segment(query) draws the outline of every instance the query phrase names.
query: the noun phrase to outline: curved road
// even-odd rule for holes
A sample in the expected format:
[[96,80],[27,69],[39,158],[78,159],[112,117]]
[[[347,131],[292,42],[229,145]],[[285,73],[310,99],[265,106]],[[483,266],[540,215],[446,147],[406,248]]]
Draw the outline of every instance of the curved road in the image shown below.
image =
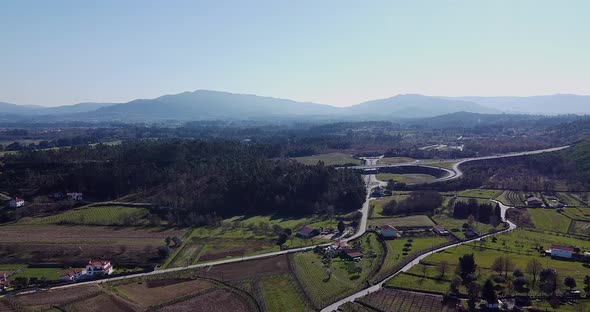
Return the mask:
[[[313,250],[317,246],[308,246],[299,248],[250,256],[215,261],[182,267],[157,270],[150,272],[90,281],[71,284],[67,285],[52,287],[53,289],[76,287],[81,285],[96,284],[109,281],[113,281],[138,277],[169,273],[189,269],[200,268],[218,265],[258,259],[286,254]],[[500,158],[522,156],[556,151],[564,149],[570,146],[565,146],[556,148],[525,152],[457,160],[452,171],[447,169],[450,173],[450,175],[430,182],[430,183],[450,180],[459,178],[464,174],[460,171],[459,166],[464,163],[473,161]],[[382,186],[387,184],[376,179],[375,175],[367,175],[365,179],[367,186],[367,195],[366,200],[361,208],[362,216],[357,233],[345,239],[347,241],[355,239],[363,235],[366,231],[368,217],[370,198],[370,192],[373,187],[378,185]],[[424,254],[393,275],[376,285],[335,303],[321,311],[333,311],[346,302],[352,301],[369,293],[379,290],[385,282],[401,272],[407,271],[414,265],[429,254]],[[378,166],[377,161],[383,156],[379,157],[364,158],[366,165],[362,166],[351,167],[351,168],[364,169],[392,166],[415,165],[415,163],[410,163]],[[434,250],[435,253],[458,245],[460,243]],[[510,227],[501,233],[514,229],[516,226],[508,221]],[[503,218],[507,207],[500,203],[502,210]],[[467,242],[475,241],[488,236],[484,236]],[[327,243],[318,246],[326,246],[331,243]],[[427,165],[432,165],[432,163],[428,163]]]
[[439,248],[421,255],[394,273],[377,284],[368,288],[364,289],[329,306],[321,310],[321,312],[329,312],[336,311],[339,307],[348,302],[350,302],[380,290],[386,282],[403,272],[406,272],[416,265],[420,263],[420,261],[431,255],[463,244],[481,240],[482,239],[494,235],[505,233],[514,230],[517,226],[513,223],[505,219],[505,215],[507,210],[512,207],[507,206],[497,201],[492,200],[500,205],[501,208],[503,221],[507,222],[509,226],[507,229],[492,234],[488,234],[474,239],[459,242],[454,244]]

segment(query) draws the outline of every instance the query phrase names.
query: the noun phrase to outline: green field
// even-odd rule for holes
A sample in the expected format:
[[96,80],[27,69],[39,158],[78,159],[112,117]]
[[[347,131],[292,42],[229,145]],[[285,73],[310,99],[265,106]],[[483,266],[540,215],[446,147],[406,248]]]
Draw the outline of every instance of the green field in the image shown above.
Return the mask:
[[[333,258],[330,268],[333,272],[330,278],[328,278],[327,269],[322,262],[320,256],[312,252],[304,252],[291,255],[295,274],[315,306],[322,307],[334,302],[338,298],[343,297],[354,292],[363,286],[365,282],[369,277],[369,273],[378,265],[379,257],[383,255],[384,251],[374,234],[365,235],[359,239],[365,256],[360,262],[356,262],[346,261],[339,258]],[[349,265],[362,267],[360,274],[348,272]],[[377,258],[372,258],[367,255],[372,251],[377,254]]]
[[238,216],[224,220],[220,226],[205,226],[194,228],[187,236],[182,246],[175,250],[163,267],[178,267],[225,258],[238,257],[276,251],[280,250],[276,243],[278,236],[272,228],[278,226],[284,229],[290,228],[293,232],[284,245],[287,248],[294,248],[320,244],[328,242],[325,238],[317,237],[306,239],[302,239],[295,236],[295,232],[301,227],[305,225],[316,227],[337,227],[337,220],[320,217],[296,218],[287,218],[268,216]]
[[478,189],[471,189],[469,190],[465,190],[457,193],[458,196],[463,197],[474,197],[478,198],[495,199],[499,197],[499,196],[504,192],[500,190]]
[[378,180],[385,181],[393,180],[397,182],[400,182],[408,184],[417,183],[422,183],[431,181],[437,178],[433,176],[426,174],[400,174],[384,173],[380,173],[376,176]]
[[580,221],[572,221],[572,225],[569,232],[571,234],[580,235],[590,237],[590,222]]
[[403,163],[414,162],[415,160],[411,158],[405,157],[385,157],[383,158],[378,160],[377,164],[381,165],[396,164]]
[[407,242],[408,244],[408,239],[403,237],[399,239],[391,240],[386,241],[387,252],[381,269],[378,276],[382,278],[393,273],[398,268],[399,264],[408,258],[416,255],[427,249],[441,245],[449,241],[448,238],[437,236],[433,236],[429,237],[411,237],[412,241],[408,251],[403,251]]
[[563,214],[571,218],[571,219],[583,221],[590,221],[590,208],[564,208],[563,210]]
[[559,192],[558,194],[557,192],[557,197],[566,205],[569,207],[586,207],[586,204],[578,199],[577,197],[569,193]]
[[120,206],[96,206],[88,207],[88,206],[71,210],[52,216],[37,218],[24,218],[18,222],[25,224],[68,224],[91,225],[136,225],[145,223],[144,217],[148,214],[148,209],[144,208],[140,208]]
[[442,168],[450,170],[453,170],[453,168],[455,164],[455,162],[435,162],[431,163],[424,163],[424,164],[429,166]]
[[301,298],[289,276],[282,275],[280,276],[275,276],[265,277],[261,279],[259,284],[261,289],[264,304],[268,311],[307,311],[306,306],[303,298]]
[[413,216],[383,218],[371,219],[369,220],[369,224],[373,226],[377,226],[390,225],[394,227],[404,228],[405,227],[431,227],[435,225],[429,217],[425,215],[411,215]]
[[[575,246],[579,247],[583,250],[588,250],[590,246],[590,241],[580,240],[568,237],[552,235],[525,230],[516,230],[509,233],[497,235],[497,239],[495,243],[490,239],[480,243],[471,243],[451,248],[427,257],[424,261],[428,266],[426,277],[422,277],[423,272],[421,265],[416,266],[408,272],[419,276],[401,275],[391,280],[387,285],[413,289],[427,289],[444,293],[448,292],[450,285],[449,279],[452,278],[454,270],[460,256],[473,253],[477,264],[479,277],[478,282],[484,281],[496,273],[489,269],[496,258],[501,255],[510,257],[516,267],[524,272],[527,264],[531,259],[536,258],[540,261],[543,267],[556,269],[560,277],[571,276],[581,285],[584,277],[589,271],[579,262],[564,261],[541,256],[538,250],[539,246],[549,248],[551,244],[557,244]],[[448,270],[446,282],[436,281],[438,273],[438,264],[446,260],[452,267]],[[533,277],[527,276],[530,281]],[[560,289],[565,291],[565,286]],[[461,292],[465,292],[464,287]]]
[[298,157],[292,158],[300,162],[307,165],[316,165],[320,160],[326,165],[339,165],[350,164],[361,165],[362,161],[354,158],[350,155],[342,153],[329,153],[323,154],[302,157]]
[[[12,277],[15,278],[22,277],[52,280],[56,280],[68,272],[72,271],[74,269],[52,268],[25,268],[23,271],[16,274]],[[6,265],[0,265],[0,272],[11,273],[16,271],[26,265],[16,264],[8,264]]]
[[531,218],[537,229],[546,230],[558,232],[567,233],[571,222],[571,219],[554,209],[534,208],[530,208],[526,210],[531,217]]
[[[463,231],[463,224],[469,221],[466,219],[456,219],[452,217],[445,214],[436,214],[431,218],[438,224],[444,226],[447,230],[451,232],[460,239],[466,239]],[[501,225],[495,228],[491,225],[478,222],[474,222],[473,227],[478,233],[483,235],[487,233],[501,228]],[[454,231],[458,229],[460,231]]]

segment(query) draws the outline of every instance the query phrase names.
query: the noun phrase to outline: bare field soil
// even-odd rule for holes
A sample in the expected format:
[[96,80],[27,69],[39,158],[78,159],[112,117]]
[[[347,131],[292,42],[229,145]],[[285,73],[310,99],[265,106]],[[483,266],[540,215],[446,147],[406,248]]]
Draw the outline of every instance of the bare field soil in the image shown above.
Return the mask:
[[26,307],[36,307],[37,309],[57,305],[63,305],[98,295],[102,291],[97,285],[89,285],[87,286],[80,286],[73,289],[57,289],[45,291],[40,291],[30,294],[13,297],[14,300],[20,305]]
[[157,310],[163,312],[191,311],[196,312],[224,312],[228,311],[243,312],[247,312],[254,311],[252,302],[250,302],[244,297],[225,289],[217,289],[181,302],[166,306]]
[[198,293],[217,286],[213,283],[208,281],[202,280],[167,279],[165,280],[150,280],[118,286],[117,289],[125,298],[144,307],[161,304],[195,293]]
[[182,237],[186,231],[173,229],[151,228],[128,228],[93,226],[34,225],[9,225],[0,227],[0,263],[46,262],[56,262],[70,265],[75,263],[88,261],[88,259],[106,256],[117,260],[121,263],[127,263],[146,264],[150,258],[156,256],[156,247],[164,245],[164,239],[169,236],[175,236]]
[[288,262],[287,255],[281,255],[279,256],[243,262],[227,264],[210,267],[198,271],[198,276],[206,277],[226,281],[236,281],[248,279],[258,278],[265,275],[273,275],[286,274],[290,272]]
[[385,288],[377,292],[362,298],[359,301],[379,311],[422,312],[441,312],[454,311],[454,307],[449,307],[444,305],[442,296],[423,294]]
[[[66,312],[72,311],[97,312],[102,312],[106,311],[113,312],[132,312],[139,311],[139,309],[133,307],[121,299],[115,296],[104,293],[97,296],[92,297],[86,300],[81,301],[77,301],[62,308]],[[70,291],[74,291],[73,289]]]

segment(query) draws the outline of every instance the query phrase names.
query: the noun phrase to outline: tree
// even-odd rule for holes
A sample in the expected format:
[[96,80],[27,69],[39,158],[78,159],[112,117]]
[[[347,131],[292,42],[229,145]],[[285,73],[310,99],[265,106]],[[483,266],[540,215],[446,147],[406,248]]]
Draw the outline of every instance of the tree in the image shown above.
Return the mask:
[[285,244],[288,238],[287,234],[283,232],[279,236],[276,245],[281,246]]
[[327,280],[328,281],[330,280],[333,273],[333,272],[330,268],[326,268]]
[[465,276],[469,274],[473,274],[476,270],[476,266],[473,254],[465,254],[465,255],[459,258],[459,266],[460,272],[462,276]]
[[514,269],[514,263],[510,257],[505,257],[504,260],[503,264],[503,268],[505,276],[506,278],[508,274],[508,273]]
[[160,259],[166,259],[169,255],[169,251],[170,251],[168,246],[160,246],[157,248],[157,252]]
[[497,202],[495,209],[494,208],[494,213],[497,218],[498,221],[500,222],[502,219],[501,208],[499,204]]
[[512,275],[515,277],[522,277],[524,276],[523,272],[519,269],[517,269],[519,268],[515,269]]
[[505,258],[503,257],[496,257],[494,261],[491,266],[491,269],[497,273],[497,274],[501,274],[504,268],[504,264]]
[[584,284],[586,285],[585,289],[587,293],[588,292],[590,291],[590,274],[584,277]]
[[449,265],[447,261],[445,260],[444,260],[439,263],[438,267],[441,279],[442,278],[444,278]]
[[564,280],[564,285],[571,289],[570,290],[570,291],[577,286],[577,284],[574,278],[569,276],[566,276]]
[[166,247],[167,246],[169,246],[171,242],[171,236],[170,238],[169,236],[165,238]]
[[552,295],[556,295],[555,294],[558,287],[558,275],[556,270],[552,269],[543,269],[539,274],[541,283],[540,288],[544,293]]
[[423,264],[421,267],[423,277],[426,277],[428,270],[428,266]]
[[536,283],[537,275],[539,274],[542,269],[542,265],[538,259],[534,258],[527,263],[526,272],[532,275],[533,277],[532,287],[534,288]]
[[291,236],[292,234],[292,230],[290,228],[286,228],[285,231],[284,231],[287,236]]
[[172,239],[173,243],[174,241],[174,246],[177,247],[181,245],[183,244],[181,243],[183,243],[181,239],[176,236],[173,236]]
[[345,229],[345,225],[343,221],[341,220],[340,220],[337,225],[338,231],[341,233],[343,233]]
[[482,289],[482,295],[481,293],[482,299],[484,299],[489,304],[493,303],[497,301],[497,296],[495,292],[493,283],[489,278],[484,284],[483,288]]
[[479,300],[480,286],[475,282],[470,282],[467,287],[468,291],[468,308],[470,312],[476,311],[476,306]]
[[457,276],[451,281],[450,288],[451,293],[456,294],[460,293],[459,292],[459,288],[462,282],[462,279],[458,276]]

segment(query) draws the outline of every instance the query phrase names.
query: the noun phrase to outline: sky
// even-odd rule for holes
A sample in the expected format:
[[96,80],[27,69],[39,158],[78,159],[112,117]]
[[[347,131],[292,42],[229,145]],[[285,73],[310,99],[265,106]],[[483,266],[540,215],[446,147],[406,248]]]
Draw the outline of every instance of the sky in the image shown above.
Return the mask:
[[590,1],[497,0],[493,1],[407,1],[287,0],[251,1],[151,1],[147,0],[53,1],[0,0],[0,102],[51,106],[84,102],[121,102],[203,89],[262,95],[341,106],[408,93],[447,96],[541,95],[559,93],[590,94],[590,23],[587,19],[590,8]]

